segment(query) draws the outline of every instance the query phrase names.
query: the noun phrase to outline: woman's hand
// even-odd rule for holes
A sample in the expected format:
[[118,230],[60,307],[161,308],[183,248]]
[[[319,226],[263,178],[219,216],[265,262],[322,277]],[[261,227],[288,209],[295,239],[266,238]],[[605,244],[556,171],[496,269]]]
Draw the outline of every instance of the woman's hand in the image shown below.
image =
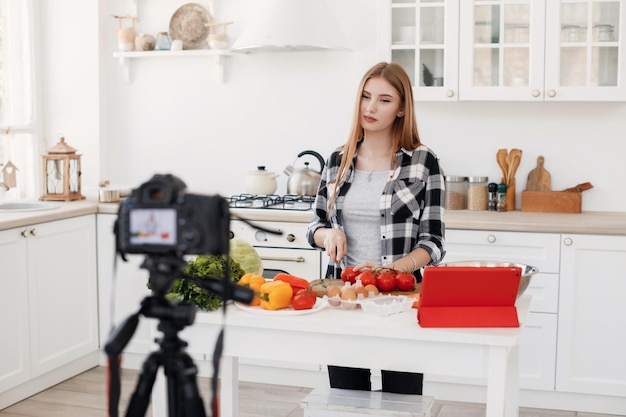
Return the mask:
[[369,270],[375,271],[379,269],[384,268],[381,265],[374,262],[371,262],[367,261],[369,262],[364,262],[357,265],[352,268],[356,271],[360,271]]
[[318,229],[318,231],[323,233],[323,246],[331,260],[334,264],[339,264],[347,252],[347,239],[345,234],[342,230],[331,228],[333,229]]

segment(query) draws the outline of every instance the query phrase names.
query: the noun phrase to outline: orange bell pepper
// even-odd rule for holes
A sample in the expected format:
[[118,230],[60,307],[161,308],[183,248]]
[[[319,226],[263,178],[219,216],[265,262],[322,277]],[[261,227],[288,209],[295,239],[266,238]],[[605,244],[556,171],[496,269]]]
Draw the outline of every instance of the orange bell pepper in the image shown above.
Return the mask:
[[260,286],[260,293],[259,297],[261,301],[260,307],[269,310],[277,310],[289,307],[290,306],[293,293],[292,287],[287,283],[283,281],[270,281]]
[[259,298],[260,288],[266,282],[265,278],[260,275],[255,274],[251,273],[247,273],[242,276],[238,282],[238,285],[246,286],[247,287],[254,291],[255,295],[252,301],[249,305],[254,306],[259,306],[261,303],[261,299]]

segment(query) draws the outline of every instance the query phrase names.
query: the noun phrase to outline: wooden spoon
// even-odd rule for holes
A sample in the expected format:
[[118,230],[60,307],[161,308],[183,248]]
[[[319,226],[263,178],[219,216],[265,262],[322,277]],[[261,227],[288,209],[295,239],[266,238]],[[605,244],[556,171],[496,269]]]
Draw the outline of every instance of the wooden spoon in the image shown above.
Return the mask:
[[520,164],[522,155],[522,151],[519,149],[512,149],[507,157],[507,161],[509,165],[508,167],[507,180],[510,182],[515,181],[516,172]]
[[503,175],[501,181],[503,183],[508,183],[508,166],[507,159],[508,153],[507,149],[499,149],[497,152],[496,158]]

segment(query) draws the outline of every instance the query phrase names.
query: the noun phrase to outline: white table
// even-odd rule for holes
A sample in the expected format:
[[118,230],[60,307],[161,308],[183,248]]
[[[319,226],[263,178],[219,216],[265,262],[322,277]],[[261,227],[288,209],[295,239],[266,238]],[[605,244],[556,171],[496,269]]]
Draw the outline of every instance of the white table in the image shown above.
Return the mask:
[[[518,417],[519,373],[519,345],[521,328],[421,328],[417,323],[415,309],[404,313],[382,317],[368,315],[359,309],[350,311],[329,307],[313,314],[293,316],[280,316],[254,315],[233,305],[227,308],[225,342],[221,367],[220,416],[238,417],[238,357],[392,370],[461,377],[481,377],[487,379],[486,417]],[[222,311],[198,314],[194,323],[183,338],[192,344],[201,343],[205,346],[213,346],[222,322]],[[167,417],[165,382],[161,376],[155,386],[152,400],[155,417]],[[525,294],[517,302],[518,315],[522,326],[527,315],[531,296]],[[209,399],[204,398],[208,411]]]

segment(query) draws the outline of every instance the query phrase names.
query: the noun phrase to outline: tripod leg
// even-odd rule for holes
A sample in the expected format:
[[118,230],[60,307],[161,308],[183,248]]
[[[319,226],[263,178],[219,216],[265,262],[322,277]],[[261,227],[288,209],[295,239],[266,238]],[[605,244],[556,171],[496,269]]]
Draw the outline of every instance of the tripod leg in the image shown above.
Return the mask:
[[203,401],[200,395],[196,379],[198,371],[196,366],[190,356],[184,352],[179,352],[176,359],[175,374],[175,380],[178,387],[177,396],[180,401],[182,412],[181,416],[188,417],[206,417],[206,414]]
[[141,373],[134,393],[133,393],[128,406],[126,417],[145,417],[152,390],[156,377],[159,366],[162,362],[162,357],[160,352],[154,352],[147,358],[143,365]]

